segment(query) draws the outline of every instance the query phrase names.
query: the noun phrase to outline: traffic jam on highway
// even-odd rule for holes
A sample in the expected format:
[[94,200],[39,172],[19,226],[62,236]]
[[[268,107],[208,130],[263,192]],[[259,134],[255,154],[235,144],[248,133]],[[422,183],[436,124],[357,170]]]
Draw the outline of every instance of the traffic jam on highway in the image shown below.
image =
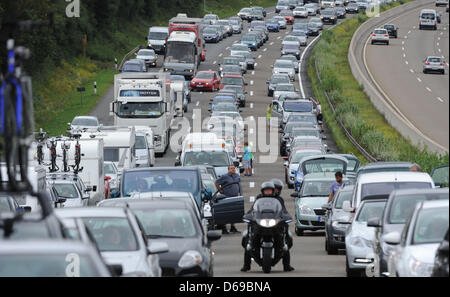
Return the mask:
[[[0,204],[0,276],[53,277],[129,277],[133,276],[160,277],[264,276],[272,271],[279,276],[419,277],[448,276],[449,174],[448,164],[434,168],[431,173],[423,172],[418,164],[410,162],[368,162],[338,148],[322,113],[322,104],[314,95],[307,72],[309,50],[323,32],[352,17],[356,17],[374,3],[370,0],[280,0],[274,8],[246,7],[230,18],[222,19],[211,12],[197,19],[180,12],[169,20],[167,27],[149,27],[145,45],[128,54],[114,78],[113,92],[102,99],[101,109],[69,119],[66,136],[49,135],[41,129],[33,134],[28,151],[20,151],[17,158],[2,158]],[[421,36],[446,27],[448,36],[448,0],[437,0],[413,16]],[[392,47],[400,29],[394,21],[375,28],[369,37],[371,48],[383,44]],[[442,73],[448,83],[448,67],[444,56],[431,52],[422,57],[423,74]],[[33,190],[16,190],[24,179]]]

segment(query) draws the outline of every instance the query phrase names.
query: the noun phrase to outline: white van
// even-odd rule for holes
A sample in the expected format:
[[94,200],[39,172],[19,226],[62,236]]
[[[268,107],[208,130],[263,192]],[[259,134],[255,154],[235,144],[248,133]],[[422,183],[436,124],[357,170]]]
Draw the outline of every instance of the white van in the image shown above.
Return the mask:
[[420,11],[419,22],[419,29],[421,30],[425,28],[432,28],[433,30],[437,30],[437,14],[435,10],[433,9],[424,9]]
[[434,188],[434,183],[431,177],[428,173],[420,172],[379,172],[375,173],[369,173],[360,175],[357,180],[355,185],[351,202],[351,205],[345,204],[343,205],[343,209],[351,212],[358,208],[362,200],[370,197],[372,198],[376,198],[376,196],[389,196],[392,191],[398,189],[415,189],[413,188],[425,189]]
[[[155,164],[155,152],[154,143],[153,132],[151,128],[147,126],[135,126],[136,134],[136,156],[137,158],[136,163],[136,167],[140,167],[145,166],[153,167]],[[138,147],[138,135],[140,137],[144,136],[146,141],[146,153],[142,148]],[[144,156],[148,156],[146,160]]]

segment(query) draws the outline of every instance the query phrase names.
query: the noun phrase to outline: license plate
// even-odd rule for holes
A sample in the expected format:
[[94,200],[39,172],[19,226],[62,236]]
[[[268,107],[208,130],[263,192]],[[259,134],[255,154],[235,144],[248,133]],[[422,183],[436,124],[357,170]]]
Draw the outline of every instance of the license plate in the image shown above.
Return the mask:
[[322,216],[318,216],[318,222],[322,222],[323,220]]

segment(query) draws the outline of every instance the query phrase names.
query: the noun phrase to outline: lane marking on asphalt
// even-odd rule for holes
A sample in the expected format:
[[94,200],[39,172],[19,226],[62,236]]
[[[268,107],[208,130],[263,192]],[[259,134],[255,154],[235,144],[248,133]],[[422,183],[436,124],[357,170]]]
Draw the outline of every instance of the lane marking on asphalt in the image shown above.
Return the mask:
[[281,39],[281,36],[278,36],[277,39]]
[[406,48],[402,47],[402,51],[406,50],[404,49]]
[[418,76],[417,79],[419,82],[423,82],[422,81]]
[[432,92],[432,90],[428,87],[426,87],[427,91]]
[[308,50],[311,45],[321,36],[321,33],[311,41],[304,49],[299,61],[299,70],[298,77],[300,89],[302,97],[303,98],[305,98],[305,92],[304,90],[301,76],[302,68],[301,69],[302,64],[305,54]]
[[439,46],[439,42],[437,42],[437,46]]
[[231,47],[226,47],[226,50],[229,50],[230,48]]
[[266,52],[267,50],[267,48],[264,48],[263,52]]
[[411,32],[411,30],[409,30],[408,33],[409,35]]
[[219,57],[222,57],[223,55],[223,53],[221,53],[220,52]]
[[404,61],[406,62],[404,63],[408,65],[409,64],[408,61]]
[[254,92],[252,91],[250,91],[250,96],[253,96],[254,94]]
[[250,103],[250,109],[253,109],[254,105],[253,103]]
[[413,69],[409,69],[410,72],[413,73],[414,73]]
[[404,59],[406,56],[406,54],[404,52],[403,55]]
[[259,59],[263,56],[261,55],[259,55],[258,58]]
[[218,62],[214,61],[213,64],[214,65]]
[[250,82],[250,85],[254,85],[254,81],[252,79]]
[[404,38],[407,39],[407,35],[405,35]]
[[441,102],[445,102],[439,97],[436,98]]
[[255,201],[255,197],[254,196],[250,196],[249,198],[249,202],[254,202]]
[[404,43],[406,42],[402,41],[402,45],[404,45]]
[[441,52],[441,49],[438,49],[439,52]]
[[255,75],[255,71],[253,71],[252,70],[251,75]]
[[258,65],[257,61],[255,64],[255,67],[259,66]]
[[416,26],[413,26],[413,29],[416,29]]
[[204,93],[202,91],[198,93],[201,95]]
[[438,40],[440,40],[440,37],[438,37]]
[[441,32],[440,35],[443,35],[443,32]]
[[201,102],[197,101],[196,104],[196,106],[199,106],[199,103]]
[[254,188],[255,187],[255,183],[253,182],[249,182],[249,186],[250,188]]
[[235,44],[239,42],[238,40],[235,40],[234,43]]
[[274,43],[275,42],[271,42],[270,45],[273,45]]
[[249,134],[253,134],[254,133],[254,129],[252,128],[250,129],[249,130]]

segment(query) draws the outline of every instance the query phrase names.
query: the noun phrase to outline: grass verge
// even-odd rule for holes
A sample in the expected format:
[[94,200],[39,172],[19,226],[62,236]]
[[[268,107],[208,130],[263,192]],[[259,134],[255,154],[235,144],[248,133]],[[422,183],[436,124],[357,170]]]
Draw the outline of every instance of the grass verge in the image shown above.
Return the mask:
[[[372,104],[362,87],[353,76],[347,59],[349,44],[356,29],[369,18],[365,15],[360,14],[323,33],[321,38],[313,49],[308,63],[308,74],[312,81],[312,87],[315,95],[322,103],[325,121],[330,129],[340,150],[346,153],[353,153],[359,157],[360,155],[338,125],[335,117],[339,118],[357,141],[362,146],[372,155],[379,160],[388,161],[408,161],[417,163],[422,166],[424,171],[429,172],[436,166],[442,164],[448,164],[449,160],[448,154],[442,155],[428,152],[426,147],[422,149],[412,144],[409,139],[404,139],[385,119]],[[381,6],[381,12],[407,2],[402,0]],[[336,107],[336,114],[333,114],[327,103],[324,92],[328,93],[331,103]],[[321,78],[322,84],[320,84],[317,75]]]

